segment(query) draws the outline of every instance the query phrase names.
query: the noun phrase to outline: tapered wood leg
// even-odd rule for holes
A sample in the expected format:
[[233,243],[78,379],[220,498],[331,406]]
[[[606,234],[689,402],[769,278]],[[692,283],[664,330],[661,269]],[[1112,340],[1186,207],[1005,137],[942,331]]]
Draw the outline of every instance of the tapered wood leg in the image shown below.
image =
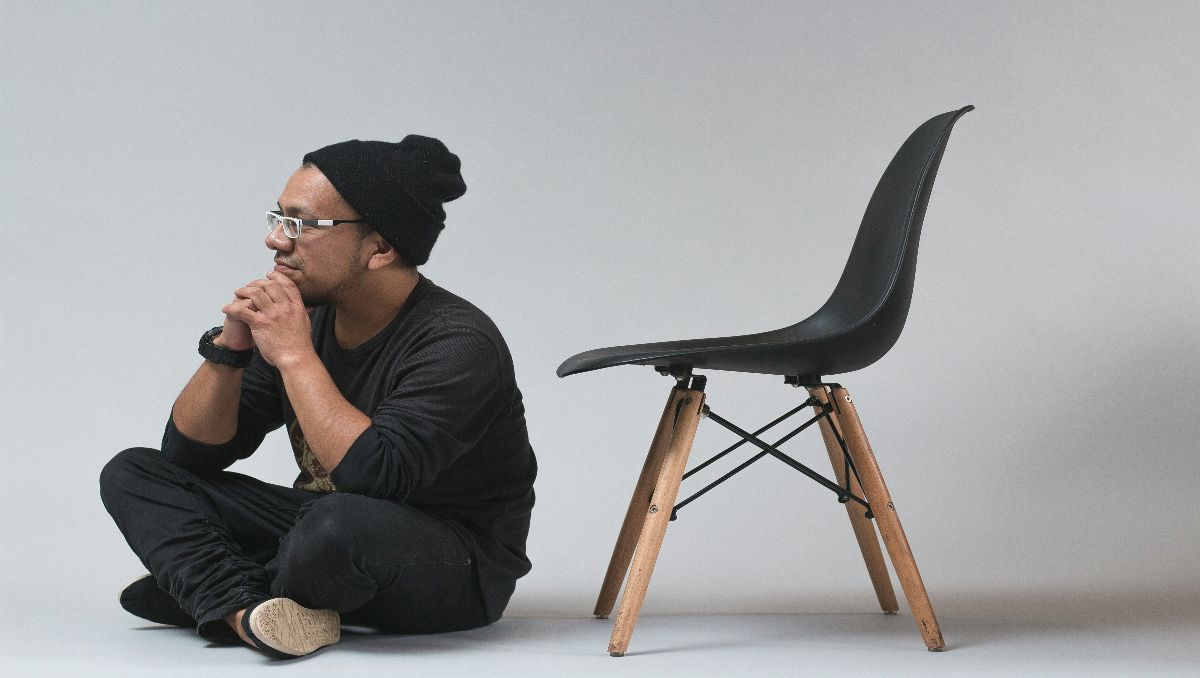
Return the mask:
[[[899,608],[874,527],[860,504],[848,501],[845,506],[881,608],[886,614],[895,614]],[[820,420],[819,425],[838,484],[846,488],[845,465],[842,450],[830,424],[830,419],[839,431],[843,430],[836,414],[831,412],[829,418]],[[808,393],[822,403],[829,403],[826,387],[811,387]],[[860,497],[865,497],[857,480],[851,472],[849,487],[851,493]]]
[[646,510],[649,505],[656,481],[671,439],[676,403],[680,396],[680,389],[676,386],[671,391],[626,512],[594,610],[594,616],[606,619],[613,609],[647,516]]
[[943,651],[945,644],[925,588],[893,502],[862,426],[849,392],[843,387],[834,387],[831,393],[844,439],[861,480],[867,501],[871,505],[875,520],[910,608],[926,645],[930,651]]
[[701,416],[704,399],[703,391],[679,389],[676,401],[677,409],[671,413],[673,428],[667,450],[656,479],[649,506],[643,509],[647,515],[637,545],[625,590],[613,629],[608,650],[612,656],[623,656],[628,647],[666,531]]

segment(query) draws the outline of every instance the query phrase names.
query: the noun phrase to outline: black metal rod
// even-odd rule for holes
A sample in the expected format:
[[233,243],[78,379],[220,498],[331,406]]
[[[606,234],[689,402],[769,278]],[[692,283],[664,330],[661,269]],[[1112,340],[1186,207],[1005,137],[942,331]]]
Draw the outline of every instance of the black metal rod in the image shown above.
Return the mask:
[[[763,451],[751,458],[681,502],[677,503],[673,508],[671,520],[674,520],[679,509],[733,476],[770,452]],[[829,411],[825,410],[775,442],[774,447],[781,445],[827,415]],[[708,410],[707,416],[713,416],[712,411]],[[748,442],[744,438],[743,442]]]
[[843,473],[843,477],[845,480],[845,488],[848,495],[851,491],[851,487],[850,483],[851,479],[849,461],[849,457],[843,452],[843,460],[844,464]]
[[[850,490],[850,484],[851,472],[861,488],[862,484],[858,471],[848,451],[848,448],[832,417],[829,420],[829,425],[841,449],[845,466],[846,489],[847,495],[851,495]],[[868,520],[874,518],[872,511],[867,503],[860,501],[858,503],[868,507],[865,516]],[[828,405],[831,409],[833,405]]]
[[673,509],[673,519],[675,513],[691,502],[698,498],[752,464],[768,454],[765,452],[760,452],[711,483],[675,505]]
[[[846,444],[832,418],[830,418],[829,423],[832,431],[841,448],[847,469],[852,472],[855,479],[858,483],[860,487],[863,487],[861,478],[849,452]],[[850,481],[850,475],[847,471],[846,478],[847,491],[849,491]]]
[[[747,442],[744,438],[733,445],[718,453],[709,459],[683,475],[681,479],[686,479],[737,449]],[[809,400],[779,417],[755,431],[753,435],[758,436],[807,407],[813,405],[811,397]]]
[[[709,410],[708,417],[737,435],[805,475],[835,493],[840,497],[847,495],[848,493],[835,483],[776,449],[775,446],[768,445],[752,435]],[[824,411],[785,438],[785,440],[798,433],[825,416]],[[852,494],[849,494],[850,499],[869,509],[869,505],[862,499]],[[775,445],[782,444],[782,440]]]

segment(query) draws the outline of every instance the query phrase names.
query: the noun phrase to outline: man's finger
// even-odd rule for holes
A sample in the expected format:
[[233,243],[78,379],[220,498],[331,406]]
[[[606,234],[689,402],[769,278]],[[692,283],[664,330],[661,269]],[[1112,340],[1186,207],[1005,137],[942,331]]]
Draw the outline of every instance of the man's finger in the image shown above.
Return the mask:
[[252,293],[261,288],[255,281],[251,281],[245,285],[234,290],[235,297],[242,299],[252,299]]
[[286,296],[280,293],[275,287],[270,280],[264,279],[258,279],[248,284],[247,287],[252,288],[257,288],[263,290],[267,295],[271,302],[281,302],[286,300]]
[[302,299],[297,286],[287,275],[277,271],[272,271],[267,273],[267,277],[273,282],[278,285],[281,290],[286,296],[288,300],[294,303],[301,303]]
[[230,317],[243,322],[252,327],[257,326],[257,313],[241,303],[230,303],[222,307],[221,311]]
[[268,294],[272,303],[289,304],[291,300],[285,291],[279,285],[269,280],[261,282],[260,288]]
[[[262,286],[254,286],[252,287],[241,288],[237,291],[243,298],[254,302],[259,310],[264,310],[269,306],[275,302],[275,298],[273,298],[269,291]],[[276,296],[282,296],[277,293]]]
[[264,282],[262,279],[255,279],[246,283],[235,290],[235,295],[237,292],[237,290],[241,290],[256,287],[256,283]]

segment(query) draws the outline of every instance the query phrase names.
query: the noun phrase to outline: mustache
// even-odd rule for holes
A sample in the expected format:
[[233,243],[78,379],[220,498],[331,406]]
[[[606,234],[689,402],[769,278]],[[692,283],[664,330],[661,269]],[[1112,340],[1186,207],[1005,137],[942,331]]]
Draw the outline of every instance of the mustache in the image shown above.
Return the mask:
[[302,268],[302,260],[298,259],[293,259],[285,257],[278,257],[274,259],[275,263],[290,267],[298,270]]

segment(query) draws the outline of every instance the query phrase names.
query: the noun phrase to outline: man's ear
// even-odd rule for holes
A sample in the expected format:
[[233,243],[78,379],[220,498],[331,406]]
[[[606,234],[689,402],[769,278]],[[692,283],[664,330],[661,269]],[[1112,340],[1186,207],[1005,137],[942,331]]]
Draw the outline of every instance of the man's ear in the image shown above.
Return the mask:
[[376,232],[364,239],[364,247],[368,248],[368,254],[367,269],[376,270],[390,266],[399,258],[399,254],[389,242]]

